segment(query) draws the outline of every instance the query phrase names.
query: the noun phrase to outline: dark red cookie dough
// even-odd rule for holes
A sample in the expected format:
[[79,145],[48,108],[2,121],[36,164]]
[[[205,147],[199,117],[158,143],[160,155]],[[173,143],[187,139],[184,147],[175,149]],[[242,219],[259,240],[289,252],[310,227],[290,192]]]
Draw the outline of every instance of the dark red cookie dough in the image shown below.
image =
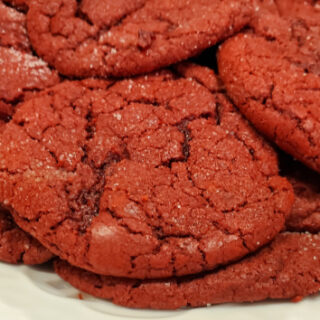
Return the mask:
[[[0,83],[0,132],[2,129],[3,125],[13,114],[17,104],[25,100],[35,92],[56,84],[60,81],[56,71],[50,70],[45,62],[31,54],[31,50],[26,28],[26,17],[24,13],[20,12],[13,7],[6,5],[7,2],[0,1],[0,76],[2,80]],[[11,4],[17,4],[19,3],[11,1]],[[22,4],[21,0],[19,4]]]
[[256,33],[265,37],[270,40],[276,40],[283,54],[283,58],[288,59],[291,63],[300,67],[306,72],[313,73],[320,76],[320,8],[319,2],[307,0],[297,0],[293,1],[287,0],[276,0],[274,3],[275,10],[269,6],[263,5],[255,18],[251,22]]
[[36,240],[26,233],[19,228],[14,222],[9,212],[0,208],[0,260],[5,262],[14,264],[19,263],[29,264],[30,265],[43,263],[51,259],[54,256]]
[[[256,17],[261,16],[265,14],[265,12],[264,11],[261,15],[261,10],[266,11],[269,13],[279,14],[277,13],[279,13],[275,0],[255,0],[254,4],[255,16]],[[251,22],[249,23],[252,23],[252,19]]]
[[34,91],[38,91],[47,87],[55,85],[59,82],[59,78],[56,72],[49,69],[46,63],[40,59],[31,55],[30,54],[18,51],[12,48],[8,48],[0,47],[0,77],[7,80],[0,82],[0,100],[10,103],[23,98],[26,93]]
[[[295,16],[292,12],[287,16],[265,11],[253,21],[253,30],[236,36],[225,42],[222,46],[218,56],[219,73],[225,84],[228,93],[244,115],[254,124],[256,128],[278,144],[281,148],[315,170],[320,171],[320,110],[319,106],[320,94],[320,10],[317,4],[312,5],[310,1],[296,1],[294,7],[299,5],[299,15]],[[307,10],[314,14],[303,14]]]
[[319,25],[320,11],[320,2],[317,0],[297,0],[293,1],[289,0],[274,0],[279,13],[281,16],[297,18],[301,19],[301,21],[306,20],[310,22],[313,21],[313,23]]
[[257,253],[250,257],[219,270],[202,275],[164,280],[155,280],[143,281],[100,276],[72,266],[66,262],[57,260],[54,264],[56,272],[65,280],[78,289],[98,297],[110,300],[116,304],[133,308],[170,309],[177,309],[183,307],[194,307],[233,302],[250,302],[271,299],[290,299],[298,296],[302,297],[318,293],[320,289],[320,239],[319,235],[292,233],[284,233],[277,236],[272,243]]
[[174,69],[181,75],[186,78],[191,80],[192,79],[197,82],[209,89],[212,92],[217,92],[215,93],[221,92],[224,90],[221,86],[221,82],[218,77],[217,78],[213,70],[207,67],[204,67],[194,63],[188,62],[184,62],[178,64],[174,66]]
[[[59,79],[56,72],[50,70],[45,62],[31,55],[31,50],[26,28],[26,18],[25,14],[8,5],[16,6],[20,8],[24,7],[25,1],[12,1],[0,1],[0,76],[2,80],[0,82],[0,133],[5,129],[4,125],[10,118],[14,112],[16,104],[27,99],[34,92],[58,83]],[[0,260],[11,263],[40,264],[50,259],[53,255],[37,241],[20,229],[13,221],[9,213],[0,208]]]
[[308,231],[314,233],[318,233],[320,230],[320,175],[311,170],[300,163],[291,159],[284,159],[281,165],[282,173],[289,181],[293,187],[295,195],[295,201],[291,212],[286,221],[286,226],[287,230],[296,231]]
[[26,28],[26,16],[24,13],[20,12],[14,8],[10,7],[3,2],[5,1],[0,1],[0,46],[9,47],[16,49],[21,51],[30,52],[30,44]]
[[81,77],[96,76],[126,76],[149,72],[198,54],[205,49],[224,39],[238,31],[248,23],[252,14],[252,0],[206,0],[200,1],[178,0],[167,1],[151,0],[123,0],[119,1],[109,0],[32,0],[29,4],[30,8],[28,14],[28,30],[32,44],[38,55],[64,75]]
[[[222,94],[210,92],[206,86],[188,77],[167,71],[117,82],[99,83],[67,82],[45,91],[37,97],[23,104],[6,127],[0,139],[0,201],[10,208],[18,224],[56,254],[73,264],[100,274],[138,278],[164,277],[189,274],[211,269],[239,258],[255,250],[272,239],[282,228],[293,203],[293,192],[290,184],[279,176],[276,154],[239,114]],[[202,83],[214,83],[208,77],[210,73],[204,68]]]
[[26,100],[35,93],[42,89],[55,85],[59,82],[59,77],[56,71],[50,70],[46,63],[40,59],[31,55],[31,54],[16,50],[12,48],[0,47],[0,78],[6,81],[0,81],[0,126],[9,119],[15,111],[15,107],[18,103]]

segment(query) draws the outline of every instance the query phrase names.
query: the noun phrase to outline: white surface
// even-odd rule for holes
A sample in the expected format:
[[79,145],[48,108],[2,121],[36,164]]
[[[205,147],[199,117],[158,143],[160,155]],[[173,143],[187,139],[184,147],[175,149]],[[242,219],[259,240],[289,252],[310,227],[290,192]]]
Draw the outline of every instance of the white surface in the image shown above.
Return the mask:
[[319,319],[320,309],[320,296],[306,299],[301,303],[281,302],[276,302],[238,305],[232,304],[187,310],[183,310],[171,312],[140,310],[133,310],[115,306],[108,302],[83,294],[84,300],[79,300],[78,295],[79,291],[70,286],[53,273],[50,267],[37,267],[15,266],[0,263],[0,320],[99,320],[114,319],[118,320],[127,319],[151,319],[216,320],[280,320]]

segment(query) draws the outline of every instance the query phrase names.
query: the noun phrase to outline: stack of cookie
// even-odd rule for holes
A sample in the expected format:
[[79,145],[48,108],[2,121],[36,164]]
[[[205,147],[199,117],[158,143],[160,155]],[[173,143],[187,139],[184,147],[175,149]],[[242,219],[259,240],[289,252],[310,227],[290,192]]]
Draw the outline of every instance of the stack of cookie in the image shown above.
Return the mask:
[[136,308],[168,309],[203,306],[228,302],[250,302],[271,299],[294,299],[317,293],[320,289],[320,167],[320,2],[308,0],[167,0],[12,0],[0,2],[0,178],[0,260],[13,263],[39,264],[54,258],[54,270],[65,280],[80,290],[124,306]]

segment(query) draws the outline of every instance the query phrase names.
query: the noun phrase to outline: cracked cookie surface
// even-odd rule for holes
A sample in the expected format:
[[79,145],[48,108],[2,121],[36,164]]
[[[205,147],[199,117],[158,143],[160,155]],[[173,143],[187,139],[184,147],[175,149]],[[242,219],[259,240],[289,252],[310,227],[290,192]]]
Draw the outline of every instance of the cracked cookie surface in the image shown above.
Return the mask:
[[281,230],[293,204],[293,192],[290,184],[278,175],[277,157],[273,150],[237,112],[223,94],[214,91],[216,80],[212,72],[204,68],[201,76],[198,67],[177,68],[181,74],[165,70],[155,74],[116,82],[91,80],[79,82],[65,82],[45,91],[22,105],[8,124],[0,139],[0,201],[10,210],[18,224],[57,255],[75,265],[100,274],[138,278],[157,278],[189,274],[211,269],[239,258],[267,243]]
[[10,47],[20,51],[31,52],[31,48],[30,43],[27,32],[26,25],[26,15],[22,12],[20,12],[16,9],[8,5],[8,2],[4,1],[0,1],[0,46],[5,47]]
[[26,233],[19,228],[14,222],[9,212],[0,208],[0,260],[5,262],[14,264],[21,263],[32,265],[37,264],[41,264],[51,259],[54,256],[36,240]]
[[65,280],[78,289],[98,297],[110,300],[116,304],[133,308],[170,309],[176,309],[184,307],[195,307],[234,302],[250,302],[271,299],[289,299],[318,293],[320,289],[320,239],[319,235],[292,233],[284,233],[278,235],[272,243],[252,256],[214,272],[186,277],[172,279],[143,281],[100,276],[72,266],[66,262],[57,260],[54,264],[56,272]]
[[81,77],[96,76],[126,76],[149,72],[186,59],[197,54],[238,31],[248,23],[252,14],[252,0],[243,0],[239,1],[229,0],[203,0],[199,1],[177,0],[170,1],[148,0],[121,1],[107,0],[33,0],[29,2],[28,21],[28,30],[32,44],[38,55],[64,75]]
[[32,55],[26,28],[26,19],[25,14],[16,10],[15,8],[6,5],[0,0],[0,74],[1,78],[6,80],[0,82],[0,130],[2,130],[3,124],[9,120],[14,112],[16,105],[30,97],[34,93],[45,88],[55,85],[59,82],[59,77],[56,71],[51,70],[45,62],[39,58]]
[[302,164],[287,157],[282,157],[280,163],[281,173],[286,177],[293,187],[295,195],[295,201],[291,212],[286,221],[286,229],[292,231],[307,231],[313,233],[318,233],[320,230],[320,176],[316,173]]
[[220,49],[218,57],[219,72],[229,95],[244,115],[254,124],[256,128],[281,148],[316,171],[320,172],[320,110],[319,106],[320,92],[320,8],[318,2],[310,1],[295,1],[294,3],[282,0],[276,2],[277,13],[261,9],[261,14],[252,22],[252,30],[238,35],[225,42]]

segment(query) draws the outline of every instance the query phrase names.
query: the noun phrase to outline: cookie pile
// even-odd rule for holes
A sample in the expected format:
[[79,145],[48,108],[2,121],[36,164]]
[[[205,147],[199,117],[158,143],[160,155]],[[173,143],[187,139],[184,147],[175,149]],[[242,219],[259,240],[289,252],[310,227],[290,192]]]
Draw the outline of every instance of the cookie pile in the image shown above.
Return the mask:
[[320,122],[320,2],[299,0],[167,0],[13,0],[0,2],[0,178],[0,260],[12,263],[41,264],[53,258],[55,272],[76,288],[119,305],[135,308],[173,309],[231,302],[250,302],[271,299],[294,299],[317,293],[320,289]]

